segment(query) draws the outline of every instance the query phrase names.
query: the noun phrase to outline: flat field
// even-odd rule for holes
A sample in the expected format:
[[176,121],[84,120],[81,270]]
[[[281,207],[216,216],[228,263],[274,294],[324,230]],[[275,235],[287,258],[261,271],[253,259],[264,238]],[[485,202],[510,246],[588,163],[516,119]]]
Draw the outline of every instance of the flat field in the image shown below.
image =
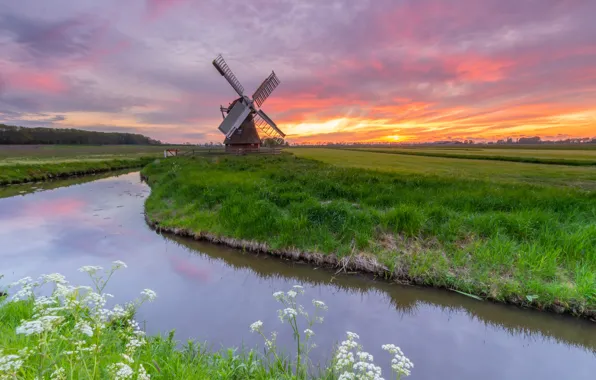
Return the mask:
[[193,233],[207,232],[223,238],[242,239],[266,244],[270,250],[289,249],[348,258],[362,257],[374,260],[395,278],[416,283],[448,288],[496,300],[596,317],[596,200],[594,168],[419,157],[325,149],[293,149],[296,155],[194,158],[179,158],[151,163],[142,170],[152,186],[152,192],[146,203],[146,212],[149,219],[165,227],[180,228]]
[[540,148],[528,146],[504,146],[497,148],[490,146],[485,146],[475,147],[471,146],[465,147],[456,147],[452,146],[444,147],[422,147],[360,148],[353,148],[358,150],[383,153],[448,158],[471,159],[516,162],[550,164],[558,165],[581,166],[596,166],[596,144],[575,144],[577,145],[549,146],[544,146]]
[[352,167],[408,175],[442,176],[458,180],[472,179],[477,180],[485,180],[497,183],[516,183],[539,184],[554,186],[572,187],[589,190],[596,190],[596,167],[580,167],[561,165],[536,164],[487,160],[449,158],[380,153],[360,150],[327,149],[321,148],[291,148],[290,152],[300,157],[309,158],[346,168]]
[[152,159],[161,156],[166,147],[162,146],[118,145],[92,146],[48,145],[0,145],[0,185],[46,179],[78,174],[87,174],[120,169],[143,166]]

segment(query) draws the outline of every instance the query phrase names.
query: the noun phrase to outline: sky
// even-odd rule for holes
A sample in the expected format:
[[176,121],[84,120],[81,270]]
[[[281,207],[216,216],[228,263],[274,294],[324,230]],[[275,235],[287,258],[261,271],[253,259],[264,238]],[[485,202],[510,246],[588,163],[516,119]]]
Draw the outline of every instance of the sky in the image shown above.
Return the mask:
[[289,142],[419,142],[456,139],[492,140],[537,135],[548,139],[596,136],[596,0],[155,0],[8,0],[0,2],[0,124],[141,133],[166,142],[221,142],[224,136],[216,129],[222,119],[219,107],[234,100],[236,93],[210,63],[220,52],[250,95],[273,69],[282,82],[262,107],[285,133]]

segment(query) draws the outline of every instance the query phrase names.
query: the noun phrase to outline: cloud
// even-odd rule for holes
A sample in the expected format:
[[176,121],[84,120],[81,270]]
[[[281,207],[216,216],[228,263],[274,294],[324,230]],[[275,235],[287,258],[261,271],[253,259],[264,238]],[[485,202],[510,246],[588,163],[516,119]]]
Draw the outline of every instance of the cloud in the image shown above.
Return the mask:
[[[556,135],[566,128],[565,134],[581,136],[596,124],[589,116],[595,107],[590,101],[596,94],[596,27],[590,15],[596,13],[596,3],[589,0],[532,0],[528,1],[424,0],[376,0],[320,2],[315,0],[239,1],[133,0],[123,3],[112,0],[75,3],[58,0],[60,11],[49,10],[43,13],[26,1],[0,6],[0,37],[5,53],[1,56],[0,109],[24,115],[21,122],[29,126],[28,114],[64,115],[65,120],[47,121],[50,125],[133,130],[171,141],[202,141],[223,139],[216,128],[221,118],[218,107],[233,100],[235,94],[211,65],[211,60],[221,52],[250,95],[273,69],[283,82],[262,107],[296,142],[306,139],[391,140],[397,136],[414,141],[453,138],[502,138],[514,133]],[[9,119],[18,124],[19,118],[13,114]]]

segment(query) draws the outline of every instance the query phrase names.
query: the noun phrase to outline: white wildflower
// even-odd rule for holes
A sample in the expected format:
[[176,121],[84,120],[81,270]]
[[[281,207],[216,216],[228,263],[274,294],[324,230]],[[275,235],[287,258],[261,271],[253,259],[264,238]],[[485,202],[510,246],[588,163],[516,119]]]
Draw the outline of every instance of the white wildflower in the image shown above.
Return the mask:
[[4,356],[2,351],[0,349],[0,373],[5,372],[9,372],[13,373],[20,369],[23,364],[22,358],[18,355],[8,355]]
[[304,329],[304,334],[306,335],[307,339],[315,335],[315,333],[310,329],[306,329],[305,331]]
[[78,269],[81,272],[85,272],[91,275],[92,275],[99,271],[103,270],[103,267],[99,266],[94,266],[86,265],[88,266],[84,266]]
[[150,289],[144,289],[141,293],[144,299],[148,300],[150,302],[154,301],[157,297],[157,293]]
[[64,368],[57,368],[56,370],[51,373],[50,378],[52,380],[66,380],[66,372]]
[[63,319],[63,317],[57,316],[43,316],[35,320],[29,321],[24,321],[21,325],[17,327],[16,332],[18,334],[31,335],[36,334],[40,334],[53,328],[53,326]]
[[312,302],[314,306],[318,309],[325,310],[329,309],[328,308],[324,302],[319,300],[314,300],[313,298]]
[[150,376],[146,371],[142,364],[139,366],[138,377],[137,375],[137,380],[150,380]]
[[289,320],[292,318],[297,316],[297,312],[295,309],[291,308],[286,308],[282,310],[278,310],[278,315],[281,322],[284,322],[285,320]]
[[399,376],[409,376],[411,373],[411,369],[413,369],[414,365],[403,353],[400,347],[390,344],[382,345],[382,349],[394,355],[394,356],[391,362],[391,366],[394,372]]
[[273,297],[277,300],[279,301],[283,300],[284,296],[285,296],[284,292],[280,291],[276,291],[278,292],[273,293]]
[[94,336],[93,335],[93,330],[90,325],[84,322],[79,322],[75,325],[74,329],[90,337]]
[[58,273],[54,273],[52,274],[42,275],[41,278],[42,284],[49,283],[66,284],[69,282],[66,279],[64,275]]
[[134,373],[131,367],[128,365],[124,363],[116,363],[114,364],[113,364],[108,367],[110,371],[113,375],[115,380],[121,380],[130,379],[133,377]]
[[128,363],[132,364],[133,362],[134,364],[134,360],[128,355],[124,353],[125,354],[122,354],[123,359]]
[[250,325],[250,328],[251,332],[260,332],[262,328],[263,324],[263,322],[259,320]]
[[117,260],[112,262],[112,269],[116,270],[117,269],[123,268],[127,268],[127,264],[120,260]]
[[295,298],[297,295],[297,293],[295,291],[291,290],[287,292],[287,296],[291,299]]
[[359,335],[355,333],[351,332],[347,332],[346,335],[347,333],[348,338],[352,340],[356,339],[360,339]]
[[304,288],[303,286],[299,285],[294,285],[293,288],[297,290],[303,290]]

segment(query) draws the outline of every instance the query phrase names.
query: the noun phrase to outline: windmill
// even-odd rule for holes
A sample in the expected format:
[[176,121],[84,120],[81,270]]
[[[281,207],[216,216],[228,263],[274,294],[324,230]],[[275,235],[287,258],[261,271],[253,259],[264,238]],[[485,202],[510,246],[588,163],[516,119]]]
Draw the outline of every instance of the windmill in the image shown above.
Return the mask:
[[262,83],[253,94],[251,98],[244,94],[245,90],[220,54],[212,63],[220,74],[225,78],[240,97],[236,99],[227,107],[219,106],[224,119],[218,128],[225,136],[225,143],[226,151],[235,152],[251,152],[258,151],[261,144],[261,139],[257,129],[266,137],[277,139],[282,139],[286,136],[269,117],[260,108],[280,82],[276,75],[273,71]]

